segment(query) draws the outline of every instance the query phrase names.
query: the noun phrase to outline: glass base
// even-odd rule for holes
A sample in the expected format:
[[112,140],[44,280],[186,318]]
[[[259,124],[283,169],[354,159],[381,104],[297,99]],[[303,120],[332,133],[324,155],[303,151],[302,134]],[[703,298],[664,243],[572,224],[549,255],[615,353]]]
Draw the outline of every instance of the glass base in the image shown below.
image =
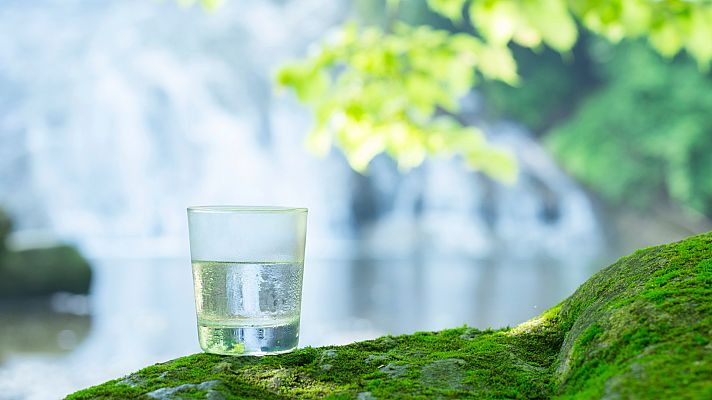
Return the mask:
[[299,332],[299,321],[284,325],[255,327],[251,326],[238,327],[232,326],[198,325],[198,329],[200,346],[205,352],[224,355],[264,355],[285,353],[293,350],[298,346]]

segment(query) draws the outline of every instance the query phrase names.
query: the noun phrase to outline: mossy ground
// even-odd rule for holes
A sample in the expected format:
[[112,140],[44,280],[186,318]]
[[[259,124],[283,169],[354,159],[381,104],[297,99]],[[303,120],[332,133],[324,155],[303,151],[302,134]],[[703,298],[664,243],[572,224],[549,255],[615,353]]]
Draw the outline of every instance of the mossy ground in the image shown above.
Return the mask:
[[112,381],[70,395],[69,399],[153,398],[210,398],[241,399],[323,398],[338,399],[408,398],[545,399],[635,398],[646,399],[673,398],[712,399],[712,232],[676,243],[640,250],[599,272],[562,303],[534,319],[511,329],[481,331],[466,327],[436,332],[382,338],[338,347],[306,348],[287,354],[263,357],[232,357],[198,354],[146,368],[126,378]]

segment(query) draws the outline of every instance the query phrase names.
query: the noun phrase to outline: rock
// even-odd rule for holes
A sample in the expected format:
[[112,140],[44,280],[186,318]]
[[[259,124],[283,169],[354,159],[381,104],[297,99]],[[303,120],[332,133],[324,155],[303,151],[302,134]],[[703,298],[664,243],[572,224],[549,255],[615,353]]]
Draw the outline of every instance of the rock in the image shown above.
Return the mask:
[[31,249],[19,251],[7,251],[0,255],[0,299],[15,299],[23,297],[43,296],[59,292],[78,294],[88,293],[92,274],[90,265],[75,248],[63,245],[58,247]]
[[374,363],[379,364],[388,359],[388,356],[385,354],[369,354],[364,361],[364,362],[368,364],[372,364]]
[[484,332],[480,330],[475,328],[467,328],[460,337],[461,339],[465,340],[469,340],[474,338],[478,336]]
[[14,251],[7,248],[6,243],[12,224],[10,218],[0,209],[0,300],[7,299],[16,299],[37,296],[44,296],[59,292],[78,294],[84,294],[88,293],[91,280],[91,269],[89,263],[74,247],[63,245]]
[[189,391],[192,398],[195,398],[196,393],[205,392],[204,398],[209,399],[224,399],[224,396],[219,392],[213,389],[220,384],[220,381],[209,381],[198,384],[184,384],[174,387],[166,387],[154,390],[146,394],[147,397],[154,399],[165,400],[186,398],[180,394],[184,394]]
[[[139,387],[145,385],[146,381],[144,378],[136,374],[132,374],[120,380],[115,384],[120,385],[126,385],[132,387]],[[166,374],[171,371],[166,371],[158,377],[160,379],[164,378]]]
[[432,388],[441,389],[451,389],[453,390],[462,389],[466,387],[463,383],[466,378],[466,372],[463,367],[468,363],[461,359],[444,359],[437,360],[423,367],[420,380],[421,385]]
[[333,367],[332,362],[336,358],[337,354],[336,350],[331,349],[327,349],[322,352],[319,363],[320,367],[323,371],[328,371]]
[[[112,381],[74,393],[68,399],[142,398],[159,390],[216,381],[222,382],[209,390],[226,398],[342,398],[371,399],[406,398],[537,399],[558,398],[575,399],[624,398],[647,399],[674,398],[712,398],[712,232],[678,242],[637,251],[597,273],[564,301],[535,318],[510,329],[479,331],[464,328],[391,337],[320,349],[306,347],[290,353],[267,357],[233,357],[205,354],[197,354],[148,367],[134,374],[133,381],[143,383],[134,387]],[[384,355],[389,363],[372,362]],[[215,368],[229,362],[230,368]],[[322,366],[331,365],[327,372]]]
[[379,371],[386,374],[389,378],[393,378],[401,376],[406,374],[408,365],[399,365],[392,363],[390,363],[380,368],[379,367]]

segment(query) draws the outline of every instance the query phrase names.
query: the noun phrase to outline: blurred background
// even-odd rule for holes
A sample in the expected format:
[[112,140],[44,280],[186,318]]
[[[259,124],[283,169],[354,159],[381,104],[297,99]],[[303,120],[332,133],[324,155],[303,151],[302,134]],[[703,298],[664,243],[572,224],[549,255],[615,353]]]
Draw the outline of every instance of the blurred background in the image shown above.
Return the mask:
[[[558,303],[596,271],[636,248],[677,239],[712,228],[712,79],[699,58],[682,53],[666,58],[640,38],[614,43],[577,25],[578,36],[568,49],[507,43],[519,70],[516,84],[483,78],[460,98],[455,114],[459,124],[478,127],[488,143],[506,152],[517,164],[513,183],[468,167],[457,157],[432,156],[405,169],[386,154],[375,154],[364,173],[354,172],[355,162],[343,144],[318,158],[303,145],[315,119],[289,89],[276,90],[275,77],[280,66],[305,56],[349,19],[389,25],[394,2],[347,0],[242,0],[211,7],[163,1],[0,0],[0,220],[0,399],[53,399],[149,365],[198,351],[185,211],[188,205],[227,204],[308,206],[309,229],[303,293],[301,346],[342,344],[384,335],[467,326],[482,328],[515,325]],[[398,18],[455,33],[478,33],[429,9],[424,0],[401,1]]]

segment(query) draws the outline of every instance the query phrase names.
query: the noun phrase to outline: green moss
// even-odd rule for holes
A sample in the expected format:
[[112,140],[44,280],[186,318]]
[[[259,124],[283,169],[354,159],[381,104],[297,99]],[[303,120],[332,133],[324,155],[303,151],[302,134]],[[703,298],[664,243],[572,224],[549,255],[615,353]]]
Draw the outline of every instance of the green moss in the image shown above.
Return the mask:
[[[177,392],[182,398],[209,398],[211,389],[227,399],[256,398],[270,399],[291,398],[367,399],[402,398],[542,399],[546,398],[581,399],[612,397],[649,399],[666,398],[709,398],[712,394],[712,347],[709,342],[712,329],[712,234],[708,233],[679,242],[638,251],[596,274],[561,304],[514,328],[483,331],[467,327],[371,340],[338,347],[306,348],[287,354],[263,357],[233,357],[197,354],[146,368],[122,380],[111,381],[70,395],[70,399],[146,398],[147,394],[163,388],[184,389]],[[210,389],[198,385],[216,381]]]
[[634,394],[639,398],[672,398],[677,397],[706,398],[712,390],[712,349],[699,339],[709,338],[712,331],[712,235],[704,234],[678,243],[646,249],[622,259],[599,273],[579,288],[562,308],[562,315],[574,321],[562,348],[557,391],[563,398],[627,396]]

